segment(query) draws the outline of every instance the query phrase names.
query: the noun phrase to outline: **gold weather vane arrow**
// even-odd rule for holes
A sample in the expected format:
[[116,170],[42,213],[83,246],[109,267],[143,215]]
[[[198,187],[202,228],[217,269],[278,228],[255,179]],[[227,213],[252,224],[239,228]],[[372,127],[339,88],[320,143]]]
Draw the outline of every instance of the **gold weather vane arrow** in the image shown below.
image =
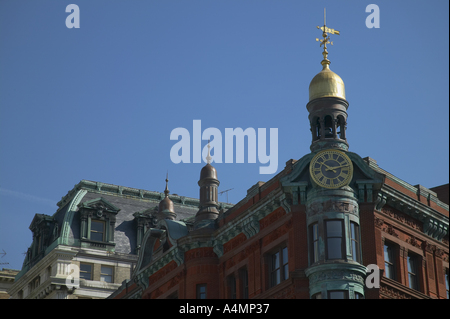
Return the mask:
[[323,27],[317,26],[318,29],[322,30],[323,34],[322,33],[323,39],[316,38],[316,42],[320,42],[320,46],[324,45],[324,50],[322,54],[323,54],[324,60],[321,62],[323,66],[330,64],[330,62],[327,58],[328,54],[327,47],[326,45],[329,44],[333,45],[333,43],[328,35],[329,34],[333,34],[340,35],[340,31],[334,30],[336,29],[328,28],[326,25],[326,10],[324,7],[324,23]]

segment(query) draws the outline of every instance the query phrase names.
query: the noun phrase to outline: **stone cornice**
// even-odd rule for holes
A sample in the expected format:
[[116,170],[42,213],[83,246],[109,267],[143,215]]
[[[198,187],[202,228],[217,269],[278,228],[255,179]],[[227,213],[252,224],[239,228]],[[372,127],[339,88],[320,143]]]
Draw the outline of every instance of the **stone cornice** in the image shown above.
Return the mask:
[[[433,238],[440,240],[448,234],[449,218],[430,207],[408,196],[388,185],[384,184],[381,189],[378,195],[378,199],[382,197],[387,204],[412,217],[424,223],[424,233]],[[380,211],[383,206],[377,205],[376,209]]]

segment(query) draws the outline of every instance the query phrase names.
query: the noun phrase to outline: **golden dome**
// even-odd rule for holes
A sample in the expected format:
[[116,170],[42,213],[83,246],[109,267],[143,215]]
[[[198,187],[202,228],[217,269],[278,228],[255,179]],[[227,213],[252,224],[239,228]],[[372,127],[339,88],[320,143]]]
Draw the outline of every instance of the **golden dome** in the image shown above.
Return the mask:
[[316,75],[312,80],[309,87],[309,101],[319,98],[326,97],[336,97],[341,98],[345,100],[345,88],[343,80],[335,73],[330,70],[327,63],[323,63],[323,70]]

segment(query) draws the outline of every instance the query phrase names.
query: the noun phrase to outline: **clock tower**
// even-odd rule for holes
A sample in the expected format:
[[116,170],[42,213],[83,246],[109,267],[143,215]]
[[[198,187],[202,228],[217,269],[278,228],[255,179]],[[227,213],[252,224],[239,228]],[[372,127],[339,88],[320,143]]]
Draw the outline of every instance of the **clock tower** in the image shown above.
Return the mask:
[[364,281],[366,274],[366,268],[362,263],[360,240],[360,224],[358,199],[354,190],[354,164],[348,149],[349,145],[346,137],[347,111],[349,104],[346,99],[344,82],[338,75],[330,70],[330,61],[328,57],[327,44],[332,44],[329,35],[340,35],[339,31],[327,27],[325,19],[323,27],[316,27],[322,31],[323,39],[316,39],[323,48],[322,70],[312,80],[309,87],[309,100],[307,106],[312,137],[309,167],[309,176],[310,180],[306,198],[306,213],[308,237],[309,265],[305,272],[309,280],[309,287],[310,297],[314,299],[355,299],[364,298]]

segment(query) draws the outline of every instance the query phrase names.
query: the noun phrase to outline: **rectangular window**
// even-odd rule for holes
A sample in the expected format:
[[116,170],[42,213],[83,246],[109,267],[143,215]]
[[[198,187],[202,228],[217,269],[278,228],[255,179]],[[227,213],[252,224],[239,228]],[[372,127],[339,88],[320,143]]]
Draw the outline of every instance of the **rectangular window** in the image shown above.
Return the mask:
[[407,259],[408,271],[408,275],[409,287],[413,289],[419,290],[418,271],[418,266],[417,268],[418,260],[417,256],[412,254],[408,254]]
[[310,255],[311,263],[314,263],[319,261],[319,241],[318,228],[318,224],[316,223],[310,226],[310,238],[311,246],[310,250],[311,254]]
[[392,245],[388,243],[385,243],[384,248],[385,271],[384,273],[385,277],[392,279],[395,279],[395,268],[394,249]]
[[246,268],[240,270],[240,278],[242,290],[241,298],[243,299],[247,299],[249,298],[248,287],[248,272]]
[[289,275],[288,262],[288,251],[287,247],[283,247],[274,253],[270,255],[270,286],[272,287],[278,284],[287,279]]
[[98,221],[92,220],[91,223],[91,227],[90,238],[91,240],[100,241],[104,241],[105,225],[106,224],[102,221]]
[[111,267],[105,266],[101,266],[101,272],[100,281],[111,283],[113,282],[113,268]]
[[230,275],[228,279],[229,284],[230,292],[229,298],[232,299],[236,299],[236,279],[234,275]]
[[197,299],[206,299],[207,295],[207,285],[205,284],[198,284],[196,287],[196,295]]
[[359,243],[360,242],[359,237],[359,225],[353,222],[351,222],[351,238],[352,252],[352,256],[354,261],[361,262],[360,256],[360,252]]
[[446,289],[447,299],[449,299],[449,270],[447,267],[445,275],[445,279]]
[[326,233],[327,237],[326,242],[326,247],[327,259],[343,259],[344,246],[343,233],[344,233],[343,226],[343,220],[327,220],[325,226],[326,224]]
[[92,265],[88,264],[85,264],[81,263],[80,266],[80,279],[91,280],[92,280]]
[[328,291],[328,299],[348,299],[348,292],[346,291]]

